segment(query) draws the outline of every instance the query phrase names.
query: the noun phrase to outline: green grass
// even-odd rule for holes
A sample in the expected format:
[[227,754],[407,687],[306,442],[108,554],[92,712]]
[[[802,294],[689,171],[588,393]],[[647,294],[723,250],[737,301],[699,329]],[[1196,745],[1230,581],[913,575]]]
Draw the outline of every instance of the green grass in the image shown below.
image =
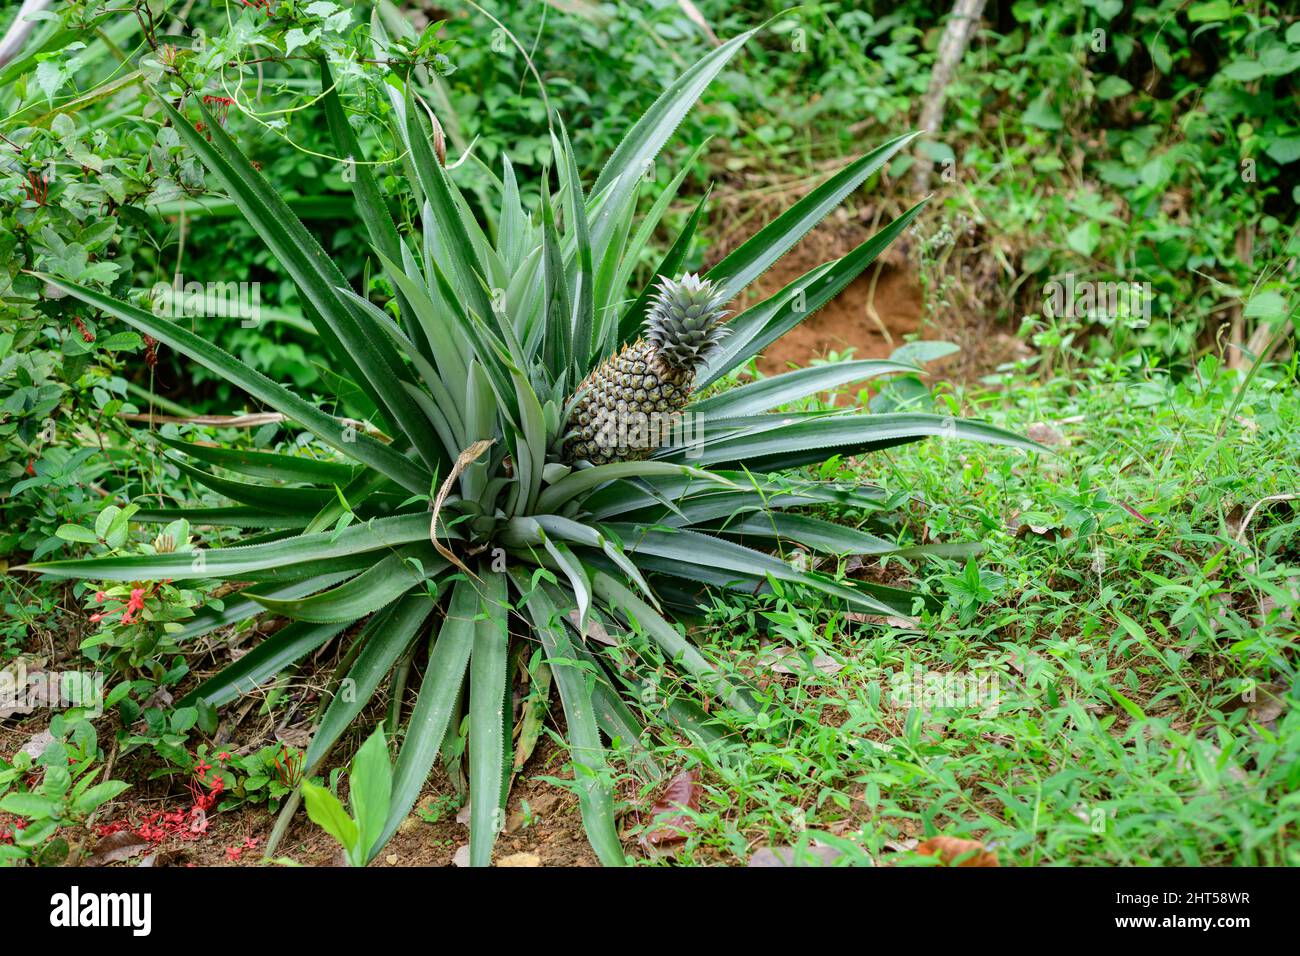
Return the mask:
[[[750,669],[794,721],[756,732],[738,721],[722,743],[659,750],[668,767],[702,770],[701,804],[689,839],[674,852],[678,862],[743,862],[756,848],[822,841],[845,851],[845,862],[917,860],[897,845],[939,834],[975,838],[993,846],[1003,865],[1300,864],[1294,833],[1300,814],[1300,716],[1293,705],[1300,576],[1300,506],[1290,500],[1262,504],[1244,529],[1243,517],[1259,499],[1300,491],[1300,410],[1294,365],[1261,377],[1233,413],[1239,378],[1207,360],[1183,382],[1150,371],[1095,371],[1075,380],[1031,381],[1012,375],[996,390],[940,389],[939,402],[1014,429],[1047,422],[1066,439],[1049,456],[936,440],[840,467],[840,477],[875,481],[911,496],[905,508],[915,538],[987,542],[977,566],[933,559],[924,567],[864,567],[872,577],[915,575],[945,606],[920,616],[918,629],[870,627],[772,594],[748,606],[717,606],[697,635],[711,652]],[[920,696],[946,678],[929,710],[896,699]],[[773,661],[802,674],[772,673]]]

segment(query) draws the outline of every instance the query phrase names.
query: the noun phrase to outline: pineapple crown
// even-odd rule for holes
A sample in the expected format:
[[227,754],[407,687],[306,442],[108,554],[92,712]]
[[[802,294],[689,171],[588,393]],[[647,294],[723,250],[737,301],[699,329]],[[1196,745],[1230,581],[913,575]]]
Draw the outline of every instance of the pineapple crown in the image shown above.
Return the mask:
[[728,300],[721,284],[694,274],[687,274],[676,280],[662,278],[650,303],[645,322],[645,338],[656,350],[661,360],[669,367],[695,369],[710,357],[730,330],[720,322],[728,313],[721,307]]

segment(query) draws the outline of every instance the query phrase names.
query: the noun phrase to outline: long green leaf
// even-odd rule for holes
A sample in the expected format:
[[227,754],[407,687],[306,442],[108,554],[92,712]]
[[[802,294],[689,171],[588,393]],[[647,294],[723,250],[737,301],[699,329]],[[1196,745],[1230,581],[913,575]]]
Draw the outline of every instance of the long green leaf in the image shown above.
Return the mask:
[[704,658],[700,651],[684,637],[656,611],[619,582],[604,572],[597,572],[593,577],[593,587],[597,595],[623,618],[636,623],[660,648],[668,658],[681,666],[700,684],[736,710],[745,714],[754,714],[755,708],[749,694]]
[[304,771],[307,776],[319,771],[318,765],[344,731],[369,702],[380,682],[392,669],[398,658],[407,648],[435,605],[426,595],[414,594],[400,600],[383,612],[371,618],[359,640],[365,640],[364,646],[340,688],[334,695],[322,716],[321,722],[308,747],[304,760]]
[[431,479],[431,472],[348,424],[325,413],[260,373],[249,368],[229,354],[179,325],[85,287],[55,277],[41,275],[43,280],[143,332],[192,359],[272,408],[302,425],[324,442],[342,453],[383,473],[410,492],[428,493]]
[[688,411],[706,418],[755,414],[849,383],[864,381],[887,374],[918,372],[915,366],[888,360],[860,360],[830,363],[797,370],[752,382],[691,405]]
[[[603,196],[604,208],[615,212],[623,207],[623,199],[635,189],[638,180],[659,153],[665,143],[710,83],[747,41],[757,32],[755,28],[720,45],[681,74],[637,121],[607,160],[592,190],[592,196]],[[612,229],[605,226],[598,219],[593,228],[593,256],[598,262],[602,257]]]
[[[220,627],[242,622],[263,613],[266,609],[262,605],[240,592],[223,597],[220,610],[211,605],[203,607],[177,631],[170,635],[172,640],[185,641],[204,635]],[[337,584],[349,576],[349,572],[340,572],[294,582],[267,592],[270,597],[287,599],[303,597]]]
[[436,639],[431,646],[428,662],[419,693],[396,764],[390,813],[383,832],[372,852],[376,853],[396,831],[417,800],[443,742],[464,681],[475,634],[475,620],[478,610],[478,596],[471,582],[462,578],[455,583],[447,612]]
[[470,858],[472,867],[490,866],[493,843],[502,827],[507,738],[506,707],[509,696],[507,665],[508,636],[505,579],[501,572],[487,575],[475,629],[470,666],[469,732],[470,746],[469,776],[471,797]]
[[[393,387],[395,382],[410,379],[406,369],[386,337],[369,326],[371,319],[342,301],[335,290],[348,284],[336,265],[268,183],[239,150],[225,130],[201,105],[208,128],[202,135],[161,95],[158,100],[184,141],[224,187],[280,264],[288,271],[311,307],[303,310],[316,324],[324,340],[332,345],[376,406],[389,412],[389,417],[421,453],[429,444],[423,440],[429,430],[422,414],[403,389]],[[433,468],[433,457],[425,462]]]
[[679,475],[693,477],[701,481],[720,484],[730,484],[727,480],[696,468],[657,462],[634,462],[609,463],[573,472],[548,487],[538,498],[536,512],[541,513],[553,512],[576,496],[605,482],[623,478],[660,475]]
[[923,199],[874,235],[839,259],[811,270],[768,299],[749,309],[728,323],[730,333],[696,379],[696,388],[703,389],[771,344],[834,298],[851,282],[910,224],[924,204]]
[[373,551],[395,549],[407,544],[428,540],[430,523],[427,513],[375,520],[351,526],[338,533],[318,533],[265,544],[205,550],[200,552],[66,560],[34,564],[21,568],[63,579],[81,577],[97,580],[130,581],[197,578],[244,579],[254,572],[339,558],[353,558]]
[[241,695],[249,693],[298,660],[320,647],[347,626],[347,622],[323,623],[293,622],[258,643],[254,648],[182,698],[177,706],[189,706],[203,699],[214,706],[221,706]]
[[708,277],[723,284],[725,289],[734,294],[738,293],[761,275],[870,176],[877,171],[892,157],[920,134],[908,133],[890,140],[846,166],[800,200],[709,270]]
[[294,599],[279,598],[251,593],[246,595],[271,611],[291,619],[323,623],[352,621],[384,607],[431,576],[449,566],[429,542],[405,547],[397,553],[386,556],[354,578],[334,588],[309,597]]
[[589,683],[562,622],[560,611],[540,588],[532,588],[527,573],[515,567],[510,573],[520,594],[524,598],[536,632],[541,641],[560,692],[569,734],[574,778],[577,784],[584,826],[593,848],[605,866],[625,865],[625,860],[615,824],[614,805],[605,750],[601,742]]
[[1043,451],[1041,446],[1012,432],[981,422],[923,413],[892,413],[877,415],[839,415],[785,422],[785,416],[771,415],[776,427],[754,427],[714,443],[687,449],[673,449],[667,457],[685,460],[688,455],[697,467],[738,462],[756,472],[771,471],[823,460],[835,449],[841,454],[859,454],[920,440],[932,436],[1004,445],[1032,451]]

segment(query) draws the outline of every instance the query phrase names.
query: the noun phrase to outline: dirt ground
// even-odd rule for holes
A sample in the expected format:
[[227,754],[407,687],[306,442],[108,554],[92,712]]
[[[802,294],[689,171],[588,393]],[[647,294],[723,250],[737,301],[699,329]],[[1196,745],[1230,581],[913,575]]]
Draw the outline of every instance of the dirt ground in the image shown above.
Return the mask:
[[[85,826],[64,828],[59,834],[71,845],[70,863],[122,866],[260,866],[276,817],[262,805],[249,804],[206,815],[206,828],[197,834],[184,824],[155,839],[126,839],[123,858],[97,862],[94,854],[123,843],[124,837],[150,830],[141,825],[161,813],[183,816],[188,823],[194,796],[179,777],[148,779],[156,766],[140,753],[136,758],[118,762],[114,777],[132,782],[131,788],[102,808]],[[588,844],[574,792],[538,777],[571,779],[563,749],[544,739],[516,779],[507,806],[506,829],[495,846],[494,863],[509,866],[596,866],[598,861]],[[457,851],[467,852],[469,833],[467,812],[457,812],[454,787],[441,770],[436,770],[413,811],[372,866],[457,866]],[[339,846],[300,810],[275,854],[276,860],[309,866],[344,866]],[[0,725],[0,753],[13,754],[48,725],[48,715],[36,715],[24,721]],[[17,821],[0,813],[0,830],[8,831]],[[628,852],[635,853],[635,842],[630,842]]]
[[[995,295],[1002,262],[1017,258],[1017,251],[968,222],[940,237],[941,219],[924,215],[833,300],[765,350],[757,360],[758,371],[770,376],[835,354],[859,359],[885,358],[910,338],[945,340],[956,344],[962,351],[929,367],[932,374],[969,382],[994,372],[1000,364],[1030,355],[1028,348],[1013,335],[1018,302]],[[778,292],[810,270],[851,251],[903,211],[904,206],[845,205],[834,211],[729,306],[736,313]],[[706,268],[715,265],[824,178],[825,172],[811,179],[785,182],[758,175],[743,175],[721,192],[710,221],[728,224],[714,240],[705,257]],[[922,255],[928,241],[933,251]]]

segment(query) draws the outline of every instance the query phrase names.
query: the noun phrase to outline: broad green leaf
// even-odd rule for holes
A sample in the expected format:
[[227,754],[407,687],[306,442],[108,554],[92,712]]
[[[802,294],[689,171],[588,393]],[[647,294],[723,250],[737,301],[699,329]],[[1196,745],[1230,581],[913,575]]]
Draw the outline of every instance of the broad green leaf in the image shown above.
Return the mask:
[[486,576],[475,629],[470,666],[469,731],[471,740],[469,773],[471,801],[470,846],[471,866],[489,866],[494,842],[504,823],[502,811],[506,773],[508,734],[505,715],[510,690],[507,671],[508,627],[504,574],[493,572]]
[[455,583],[448,609],[436,639],[432,644],[425,673],[396,764],[389,817],[379,838],[371,849],[372,858],[395,832],[417,800],[441,746],[464,681],[476,630],[474,621],[478,613],[479,600],[473,584],[464,578]]
[[201,700],[220,707],[243,694],[250,693],[292,664],[318,648],[345,628],[349,622],[322,623],[292,622],[261,641],[249,651],[214,676],[205,681],[180,700],[178,706],[191,706]]
[[388,446],[370,437],[351,425],[325,413],[259,373],[249,368],[223,350],[173,322],[111,298],[94,290],[50,276],[39,277],[92,306],[118,318],[197,362],[265,404],[302,425],[327,444],[351,458],[375,468],[408,490],[419,493],[428,492],[431,473]]
[[382,680],[391,670],[434,608],[434,604],[427,596],[418,594],[408,596],[371,618],[357,639],[365,642],[354,664],[328,704],[304,757],[304,773],[309,776],[320,771],[318,766],[340,736],[369,702]]
[[605,751],[601,742],[588,678],[575,659],[576,653],[563,625],[561,611],[541,589],[532,589],[526,572],[517,568],[510,571],[516,587],[526,603],[537,634],[541,641],[560,693],[565,713],[571,748],[570,756],[577,785],[585,830],[602,863],[608,866],[623,865],[625,861],[615,824],[613,797]]
[[336,796],[325,788],[306,780],[301,786],[309,818],[339,842],[349,854],[349,860],[353,862],[351,855],[352,848],[358,843],[358,828]]
[[354,854],[361,863],[368,861],[370,848],[375,845],[388,817],[392,792],[392,768],[382,725],[361,746],[351,764],[349,775],[349,796],[358,830],[357,840],[354,847]]

